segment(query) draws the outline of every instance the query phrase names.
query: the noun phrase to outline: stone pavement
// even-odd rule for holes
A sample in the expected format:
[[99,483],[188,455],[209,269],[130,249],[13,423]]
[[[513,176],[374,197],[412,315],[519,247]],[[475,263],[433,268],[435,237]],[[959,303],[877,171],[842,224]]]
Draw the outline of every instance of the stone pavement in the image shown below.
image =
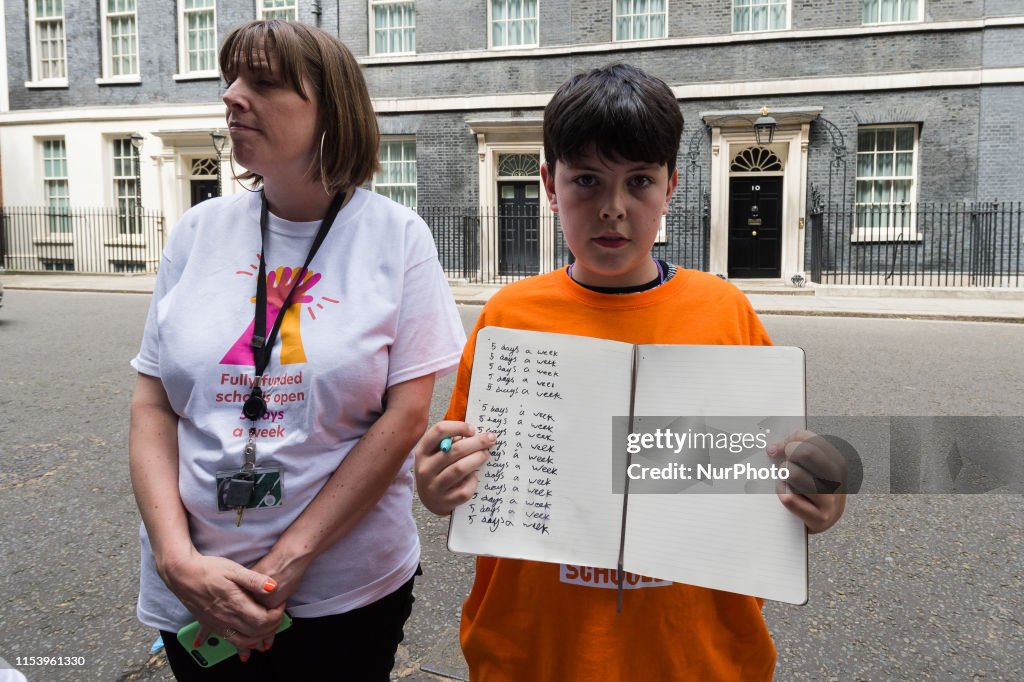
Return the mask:
[[[746,293],[758,314],[950,320],[988,322],[1024,323],[1024,289],[967,288],[908,288],[857,286],[828,286],[797,288],[776,282],[736,280],[735,284]],[[152,293],[156,275],[98,275],[67,273],[1,273],[0,282],[8,290],[24,289],[78,292]],[[469,305],[483,305],[501,286],[452,281],[451,288],[457,303]]]

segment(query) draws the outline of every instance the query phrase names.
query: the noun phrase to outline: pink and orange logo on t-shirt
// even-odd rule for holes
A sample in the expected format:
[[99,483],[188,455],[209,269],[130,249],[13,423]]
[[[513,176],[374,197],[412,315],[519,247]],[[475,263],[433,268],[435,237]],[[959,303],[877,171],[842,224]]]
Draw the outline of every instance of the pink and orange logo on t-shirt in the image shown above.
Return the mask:
[[[308,293],[321,280],[321,274],[307,270],[302,281],[295,284],[302,268],[282,266],[266,274],[267,295],[266,312],[266,329],[264,333],[268,335],[276,321],[289,291],[295,286],[290,305],[284,314],[280,329],[281,346],[280,365],[303,363],[307,361],[301,337],[301,311],[304,304],[311,319],[316,320],[314,307],[322,311],[325,307],[322,302],[314,302],[314,297]],[[225,365],[254,365],[253,351],[250,344],[255,326],[254,318],[219,362]],[[236,274],[257,277],[258,265],[250,264],[250,270],[239,270]],[[321,296],[321,301],[337,304],[338,300]],[[254,295],[249,303],[255,303]]]

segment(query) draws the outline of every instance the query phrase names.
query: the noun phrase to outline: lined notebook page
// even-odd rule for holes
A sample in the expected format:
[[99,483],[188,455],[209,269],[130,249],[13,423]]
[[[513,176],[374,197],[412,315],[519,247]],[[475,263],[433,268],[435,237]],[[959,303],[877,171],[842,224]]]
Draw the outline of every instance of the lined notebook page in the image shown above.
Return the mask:
[[453,512],[447,544],[452,551],[613,568],[617,563],[622,496],[612,494],[612,415],[628,415],[633,346],[624,343],[556,334],[487,327],[478,333],[466,422],[499,435],[490,459],[478,473],[479,483],[475,497]]
[[[794,603],[807,601],[807,565],[806,532],[802,523],[773,494],[631,494],[628,509],[624,568],[638,574]],[[804,356],[802,349],[787,347],[688,346],[642,346],[635,409],[635,415],[709,417],[705,424],[714,428],[714,417],[751,417],[747,430],[754,433],[767,424],[777,436],[802,427],[805,410]],[[767,465],[768,456],[759,453],[744,460],[756,465]],[[792,418],[765,420],[756,417],[788,417]],[[730,426],[735,431],[737,422],[731,419]]]

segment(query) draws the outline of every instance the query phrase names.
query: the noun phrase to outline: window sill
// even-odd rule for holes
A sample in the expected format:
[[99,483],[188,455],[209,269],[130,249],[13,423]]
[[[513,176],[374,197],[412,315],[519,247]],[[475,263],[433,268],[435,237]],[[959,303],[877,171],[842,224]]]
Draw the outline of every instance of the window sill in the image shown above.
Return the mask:
[[69,88],[69,81],[66,79],[54,79],[42,81],[28,81],[24,82],[24,87],[27,89],[48,89]]
[[788,32],[791,30],[788,26],[787,28],[765,29],[735,30],[731,31],[732,35],[742,36],[747,35],[781,34]]
[[533,44],[524,44],[514,45],[494,46],[492,45],[487,48],[491,51],[511,51],[529,49],[536,49],[540,47],[538,43]]
[[411,51],[377,52],[367,55],[371,58],[407,57],[413,57],[417,54],[415,50]]
[[148,242],[142,233],[124,233],[114,237],[109,237],[104,239],[103,243],[105,247],[127,247],[144,248],[148,246]]
[[136,84],[141,84],[142,81],[140,76],[137,75],[133,76],[102,77],[94,80],[97,85],[113,85]]
[[38,237],[33,239],[33,245],[38,246],[73,246],[74,242],[73,236],[68,232],[66,237],[59,233],[53,233],[45,237]]
[[667,38],[667,36],[651,36],[653,37],[639,38],[613,38],[613,43],[621,44],[622,43],[639,43],[647,41],[659,40],[663,40]]
[[173,75],[173,80],[180,82],[183,81],[208,80],[215,80],[220,78],[220,74],[215,71],[205,71],[203,72],[198,72]]
[[872,228],[855,228],[855,229],[850,241],[854,244],[887,243],[895,243],[899,242],[906,243],[920,242],[923,238],[922,233],[912,230]]
[[898,25],[902,25],[918,23],[923,23],[922,19],[914,18],[916,19],[902,20],[898,20],[882,22],[883,21],[875,22],[863,22],[862,26],[871,28]]

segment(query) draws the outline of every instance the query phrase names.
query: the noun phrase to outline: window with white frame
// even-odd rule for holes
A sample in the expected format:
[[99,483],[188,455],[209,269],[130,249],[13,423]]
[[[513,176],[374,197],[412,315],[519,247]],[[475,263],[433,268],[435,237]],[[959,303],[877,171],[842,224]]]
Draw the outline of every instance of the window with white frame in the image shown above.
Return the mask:
[[183,75],[217,75],[217,42],[215,0],[179,0],[180,16],[179,73]]
[[373,32],[372,43],[375,54],[415,53],[415,3],[405,0],[370,0],[370,10],[373,17]]
[[118,273],[142,273],[146,272],[146,265],[143,261],[120,260],[110,260],[110,265],[113,272]]
[[71,225],[68,209],[70,205],[69,196],[66,148],[64,138],[42,140],[43,180],[44,199],[47,210],[49,229],[51,233],[71,233]]
[[490,0],[491,28],[491,47],[511,47],[518,46],[529,47],[538,45],[538,0]]
[[31,19],[30,23],[31,63],[32,73],[31,77],[34,82],[59,81],[66,83],[67,76],[65,22],[63,0],[33,0],[29,3]]
[[70,259],[63,259],[41,258],[40,261],[45,271],[62,271],[71,272],[75,271],[74,265],[74,261]]
[[789,0],[733,0],[733,32],[750,32],[784,30],[788,29],[788,12]]
[[863,0],[863,24],[914,22],[922,19],[921,15],[924,0]]
[[667,0],[615,0],[614,7],[614,41],[638,40],[664,38],[667,36]]
[[884,241],[918,238],[914,229],[916,154],[918,130],[916,125],[861,127],[858,132],[856,192],[856,226],[855,239]]
[[372,186],[373,190],[407,207],[415,208],[417,203],[416,142],[412,139],[382,141],[380,149],[380,171],[374,176]]
[[131,137],[113,139],[113,165],[114,203],[117,208],[119,229],[121,234],[136,234],[142,232],[139,223],[139,204],[140,198],[138,182],[139,162],[139,153],[132,143]]
[[107,79],[139,75],[138,48],[137,15],[136,0],[103,0],[102,6],[104,18],[103,23],[104,34],[103,41],[104,75]]
[[273,19],[278,19],[294,21],[297,20],[297,0],[259,0],[258,5],[258,18],[266,20]]

